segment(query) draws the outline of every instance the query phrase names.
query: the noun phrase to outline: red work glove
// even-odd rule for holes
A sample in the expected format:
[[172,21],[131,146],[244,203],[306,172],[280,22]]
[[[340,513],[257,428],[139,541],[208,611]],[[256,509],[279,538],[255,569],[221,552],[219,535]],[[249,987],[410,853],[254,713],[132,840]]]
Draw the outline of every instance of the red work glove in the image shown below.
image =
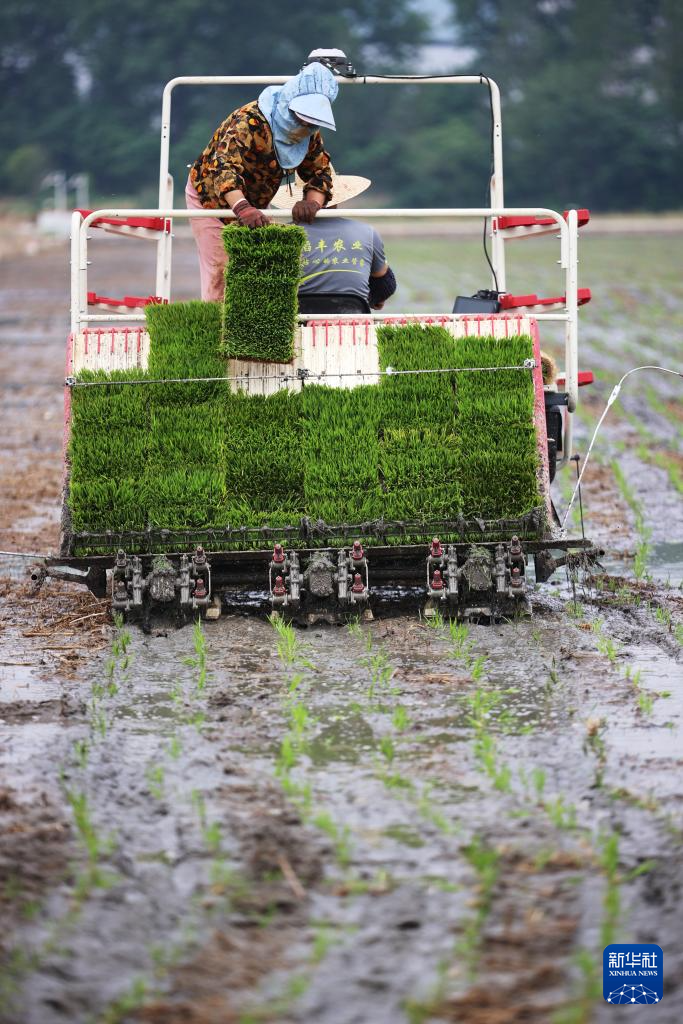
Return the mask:
[[312,223],[317,213],[321,208],[321,204],[312,199],[305,199],[300,200],[293,206],[292,213],[292,217],[295,223]]
[[240,225],[251,228],[264,227],[272,222],[264,215],[262,211],[254,207],[245,199],[237,203],[232,209]]

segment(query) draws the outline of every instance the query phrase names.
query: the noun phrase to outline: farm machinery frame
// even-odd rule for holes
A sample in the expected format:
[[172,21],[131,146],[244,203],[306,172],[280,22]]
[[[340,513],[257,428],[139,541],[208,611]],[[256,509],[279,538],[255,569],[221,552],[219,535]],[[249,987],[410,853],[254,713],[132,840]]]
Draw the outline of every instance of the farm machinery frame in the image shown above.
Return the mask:
[[[593,558],[596,552],[585,538],[570,538],[560,527],[549,495],[556,463],[565,466],[573,456],[572,417],[579,399],[580,376],[578,366],[578,307],[590,297],[587,289],[578,289],[578,227],[588,219],[587,211],[568,210],[561,213],[542,207],[506,207],[504,202],[501,107],[497,84],[484,76],[444,76],[418,80],[421,84],[486,85],[490,96],[492,161],[489,207],[432,209],[322,209],[317,217],[436,219],[486,218],[490,223],[492,285],[501,296],[498,312],[373,313],[352,318],[335,314],[301,315],[294,364],[263,364],[232,360],[226,380],[250,394],[272,394],[283,387],[299,391],[311,376],[335,388],[379,381],[376,329],[380,324],[438,324],[455,336],[525,334],[533,339],[533,357],[527,369],[533,378],[539,493],[543,499],[542,523],[532,515],[491,524],[457,518],[429,522],[328,524],[305,519],[286,528],[230,526],[224,529],[120,531],[76,536],[68,513],[71,398],[81,370],[145,369],[149,347],[144,310],[146,303],[171,301],[173,222],[216,215],[216,211],[176,209],[169,160],[172,93],[179,86],[270,85],[284,83],[289,76],[178,77],[167,84],[163,93],[158,208],[106,209],[73,212],[71,236],[71,329],[68,341],[65,391],[64,508],[60,555],[47,561],[46,573],[83,583],[102,596],[110,583],[113,609],[146,621],[155,609],[175,608],[180,618],[200,613],[214,619],[238,589],[264,595],[264,604],[281,614],[304,621],[330,620],[398,601],[399,590],[426,604],[428,615],[440,608],[454,617],[507,617],[528,606],[526,572],[529,556],[534,558],[536,580],[543,581],[567,561]],[[156,295],[110,299],[88,291],[88,242],[95,228],[156,243]],[[506,246],[511,240],[549,233],[559,238],[559,264],[564,274],[564,294],[549,300],[533,295],[513,296],[506,291]],[[564,324],[564,370],[555,383],[542,383],[539,325],[551,322]],[[343,86],[415,84],[415,78],[340,77]],[[269,218],[288,221],[289,211],[268,209]],[[78,553],[89,539],[100,554]],[[416,534],[425,535],[424,543],[414,543]]]

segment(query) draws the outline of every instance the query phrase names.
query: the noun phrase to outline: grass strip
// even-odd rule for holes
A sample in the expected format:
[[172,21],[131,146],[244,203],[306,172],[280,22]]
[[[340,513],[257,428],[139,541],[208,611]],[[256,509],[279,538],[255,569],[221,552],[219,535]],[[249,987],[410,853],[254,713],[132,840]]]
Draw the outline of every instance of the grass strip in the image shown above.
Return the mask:
[[226,273],[225,301],[223,306],[222,349],[228,357],[278,362],[290,362],[293,358],[293,342],[297,321],[297,294],[300,272],[300,254],[307,235],[302,228],[292,225],[274,225],[253,229],[231,225],[223,230],[224,245],[229,257]]
[[[529,371],[500,371],[489,373],[453,373],[382,377],[379,384],[344,390],[309,384],[297,395],[284,390],[270,397],[230,393],[227,382],[81,389],[73,393],[70,508],[75,531],[139,530],[149,526],[177,530],[297,525],[303,516],[335,525],[374,521],[416,521],[419,525],[402,542],[418,542],[432,532],[431,522],[463,519],[502,520],[522,516],[543,504],[538,493],[533,381]],[[218,350],[220,304],[195,302],[147,307],[151,341],[149,378],[225,376],[225,358]],[[378,330],[380,366],[401,369],[519,365],[533,354],[530,338],[454,338],[441,327],[411,325]],[[266,262],[278,251],[280,230],[267,234],[258,258]],[[138,372],[106,374],[81,373],[83,380],[113,380],[144,376]],[[231,229],[237,251],[252,244],[241,229]],[[247,546],[239,536],[231,546]]]
[[[163,379],[225,377],[229,373],[224,355],[220,351],[221,303],[190,301],[175,303],[149,305],[144,309],[150,338],[150,350],[147,373],[151,379]],[[224,381],[210,383],[150,385],[155,406],[186,406],[224,399],[229,393],[229,384]]]
[[[78,532],[99,532],[109,529],[137,530],[144,528],[146,519],[142,482],[145,473],[148,408],[144,386],[77,387],[72,390],[72,420],[68,456],[70,464],[70,479],[68,503],[73,531]],[[78,380],[84,382],[122,381],[139,379],[145,375],[138,371],[117,371],[108,375],[101,371],[84,371],[78,374]]]
[[[393,376],[381,378],[380,390],[381,410],[379,463],[383,492],[384,517],[390,520],[414,519],[425,523],[431,519],[455,519],[460,515],[462,504],[457,470],[455,440],[455,374],[418,374],[413,376]],[[454,338],[445,329],[410,325],[401,327],[383,327],[378,330],[380,365],[382,369],[413,370],[446,368],[458,365]]]
[[[537,477],[538,463],[534,419],[534,386],[531,372],[524,370],[502,370],[497,372],[463,373],[457,374],[456,395],[456,450],[464,516],[490,519],[519,516],[542,504]],[[475,337],[460,339],[457,346],[458,365],[477,367],[522,365],[525,359],[533,358],[533,343],[529,336],[516,336],[511,338]]]
[[242,392],[232,395],[226,408],[225,447],[226,451],[225,470],[228,521],[233,525],[246,526],[267,525],[271,514],[274,525],[285,525],[297,521],[304,513],[304,471],[302,461],[301,397],[284,389],[271,396],[249,396]]
[[304,504],[309,517],[331,523],[355,523],[376,519],[382,515],[383,497],[378,473],[379,451],[379,424],[380,406],[377,387],[370,385],[347,389],[337,389],[320,386],[306,386],[301,394],[302,414],[304,481]]
[[172,529],[215,527],[223,525],[225,521],[225,505],[226,489],[222,467],[186,467],[166,469],[162,474],[148,476],[145,482],[144,497],[150,526]]

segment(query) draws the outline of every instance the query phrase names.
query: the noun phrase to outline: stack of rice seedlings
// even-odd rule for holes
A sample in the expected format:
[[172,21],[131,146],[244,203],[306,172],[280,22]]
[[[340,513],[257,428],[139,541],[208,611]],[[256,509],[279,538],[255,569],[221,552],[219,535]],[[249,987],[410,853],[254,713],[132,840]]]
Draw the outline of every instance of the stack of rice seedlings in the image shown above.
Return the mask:
[[[148,443],[148,469],[145,491],[150,526],[171,529],[218,527],[225,523],[225,407],[230,395],[229,382],[222,381],[147,385],[150,408],[150,429]],[[148,371],[151,379],[227,377],[225,357],[219,352],[221,311],[220,303],[193,302],[148,306],[146,312],[151,344]]]
[[[456,519],[462,511],[455,441],[455,374],[417,374],[382,377],[380,388],[380,471],[384,496],[384,517],[390,520],[417,520],[425,523],[440,519]],[[402,327],[383,327],[378,332],[380,363],[382,370],[389,366],[399,370],[447,368],[457,365],[454,338],[442,328],[411,325]]]
[[[207,401],[198,405],[177,407],[157,404],[151,402],[147,460],[148,473],[156,476],[170,469],[176,469],[196,464],[224,464],[225,442],[225,405]],[[149,390],[153,391],[154,385],[148,385]]]
[[163,474],[147,477],[145,491],[150,526],[173,530],[213,528],[224,525],[225,513],[225,485],[221,466],[196,465],[167,469]]
[[[533,374],[528,370],[502,370],[493,372],[463,373],[457,375],[456,402],[456,440],[458,471],[465,517],[492,520],[521,516],[542,505],[537,478],[538,456],[533,414],[534,404]],[[465,338],[457,342],[458,366],[518,366],[534,355],[530,337],[519,336],[510,338]]]
[[382,515],[384,501],[378,475],[380,406],[378,387],[370,385],[347,390],[307,385],[301,394],[303,426],[304,499],[307,514],[314,519],[322,519],[329,524],[347,523],[352,524],[377,519]]
[[290,362],[293,358],[293,342],[297,321],[297,293],[300,274],[300,254],[307,235],[302,228],[295,226],[274,225],[253,229],[231,225],[223,231],[223,240],[229,259],[226,269],[226,284],[222,336],[223,350],[230,357],[277,362]]
[[241,392],[231,396],[226,409],[225,444],[226,519],[233,526],[282,526],[296,524],[303,514],[304,474],[302,460],[301,405],[299,396],[284,389],[271,396],[249,396]]
[[[103,532],[107,530],[144,530],[146,518],[143,483],[146,465],[146,447],[148,416],[143,385],[114,385],[76,388],[72,392],[72,418],[69,450],[70,478],[68,502],[73,532]],[[80,371],[77,380],[86,382],[123,381],[145,377],[139,370],[107,373],[100,371]],[[77,553],[98,553],[101,548],[86,542],[78,546]]]
[[[145,311],[150,340],[148,372],[150,378],[163,380],[195,378],[224,377],[228,375],[227,363],[220,351],[221,304],[197,301],[148,305]],[[197,383],[151,385],[154,405],[191,405],[224,399],[230,390],[228,381],[206,382],[202,381]]]

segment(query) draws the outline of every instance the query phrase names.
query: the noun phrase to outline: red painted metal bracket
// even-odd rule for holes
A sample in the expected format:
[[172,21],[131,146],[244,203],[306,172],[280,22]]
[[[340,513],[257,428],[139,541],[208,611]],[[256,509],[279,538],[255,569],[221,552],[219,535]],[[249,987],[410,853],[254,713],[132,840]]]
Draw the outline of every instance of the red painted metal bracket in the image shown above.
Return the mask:
[[[553,308],[559,309],[566,307],[566,296],[539,298],[536,294],[522,295],[513,295],[508,293],[500,296],[500,310],[526,308],[544,309]],[[578,306],[586,305],[591,299],[591,292],[589,288],[578,288],[577,293]]]
[[[512,228],[531,227],[550,227],[557,226],[557,222],[551,218],[545,217],[523,216],[501,216],[494,219],[494,230],[498,229],[503,230]],[[576,211],[578,228],[586,225],[590,220],[590,210],[582,208]],[[564,219],[567,220],[569,211],[564,210],[563,215]]]
[[[101,217],[94,220],[90,226],[93,227],[105,227],[110,226],[117,227],[140,228],[152,231],[163,232],[169,233],[171,229],[169,220],[164,218],[148,217]],[[84,219],[94,211],[86,209],[78,209],[78,211]]]
[[115,298],[97,295],[95,292],[87,292],[87,300],[89,306],[99,306],[111,308],[130,309],[140,309],[152,304],[167,304],[169,300],[156,296],[139,297],[135,296],[125,296],[122,298]]

